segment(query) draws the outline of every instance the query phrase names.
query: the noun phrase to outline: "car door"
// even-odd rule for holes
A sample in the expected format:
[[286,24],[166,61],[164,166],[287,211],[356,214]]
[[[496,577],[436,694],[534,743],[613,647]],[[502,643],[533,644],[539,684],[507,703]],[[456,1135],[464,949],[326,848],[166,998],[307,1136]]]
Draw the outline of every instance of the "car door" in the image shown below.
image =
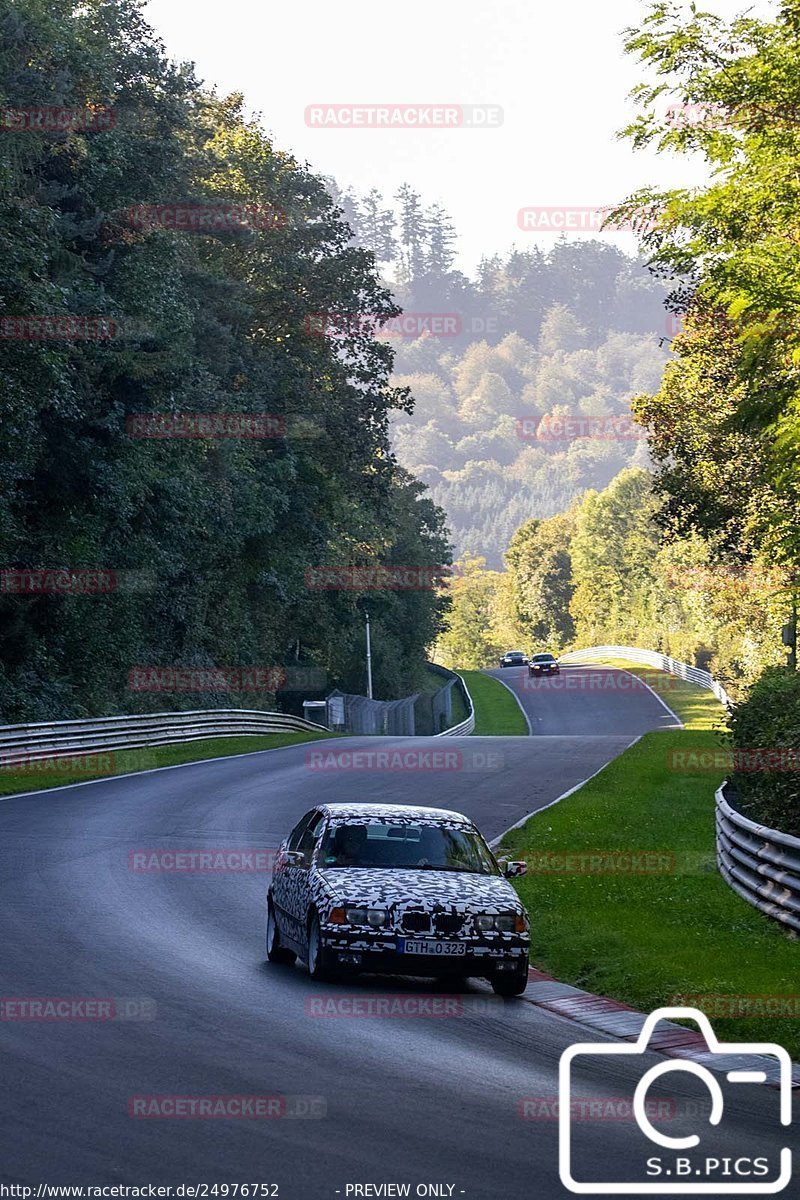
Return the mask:
[[326,823],[324,814],[318,811],[311,814],[311,818],[305,825],[284,869],[284,909],[288,937],[298,946],[305,948],[308,913],[312,889],[312,867],[315,850]]
[[290,855],[297,852],[303,834],[314,817],[318,815],[318,810],[312,809],[305,813],[282,844],[276,857],[271,888],[272,900],[279,931],[282,936],[292,938],[291,902],[290,898],[293,891],[293,876]]

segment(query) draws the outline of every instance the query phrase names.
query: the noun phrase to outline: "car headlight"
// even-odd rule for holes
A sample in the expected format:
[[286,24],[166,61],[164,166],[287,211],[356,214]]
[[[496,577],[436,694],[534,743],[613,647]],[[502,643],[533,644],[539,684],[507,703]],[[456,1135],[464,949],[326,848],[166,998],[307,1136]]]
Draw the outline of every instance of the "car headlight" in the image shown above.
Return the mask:
[[494,915],[490,914],[477,914],[474,920],[476,929],[481,932],[495,931],[505,933],[524,933],[528,930],[525,917],[521,914],[511,912]]
[[494,925],[497,931],[507,933],[515,932],[516,926],[516,914],[512,913],[507,913],[496,916],[494,921]]
[[355,925],[369,925],[373,927],[382,927],[386,922],[387,912],[383,909],[359,907],[347,907],[345,911],[348,923]]

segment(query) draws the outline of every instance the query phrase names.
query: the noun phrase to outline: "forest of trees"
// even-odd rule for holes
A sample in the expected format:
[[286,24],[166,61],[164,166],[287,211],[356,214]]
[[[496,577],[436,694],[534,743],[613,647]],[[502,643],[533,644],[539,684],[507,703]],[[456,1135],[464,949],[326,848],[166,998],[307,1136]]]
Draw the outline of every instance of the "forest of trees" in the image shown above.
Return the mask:
[[649,464],[642,429],[590,426],[577,437],[536,436],[537,425],[573,419],[628,416],[632,395],[658,388],[674,326],[664,307],[666,288],[644,265],[605,240],[557,241],[549,251],[531,248],[481,261],[474,280],[454,269],[456,232],[442,206],[427,203],[406,183],[388,203],[375,188],[363,198],[330,184],[354,233],[354,244],[373,250],[393,293],[408,314],[446,314],[452,318],[450,331],[439,336],[426,332],[388,339],[395,349],[395,385],[409,388],[414,400],[413,412],[396,414],[392,422],[392,446],[400,462],[430,487],[433,501],[445,510],[456,554],[482,555],[493,568],[501,565],[502,553],[515,529],[526,519],[548,517],[562,510],[587,487],[602,488],[625,466]]
[[604,644],[640,645],[710,669],[739,697],[767,666],[786,662],[780,634],[787,615],[786,599],[779,593],[783,575],[779,567],[723,561],[698,534],[668,538],[658,521],[661,506],[648,471],[631,467],[622,471],[602,493],[590,489],[566,511],[546,520],[530,519],[517,530],[505,554],[506,571],[491,571],[481,557],[467,557],[451,586],[453,608],[436,650],[443,664],[470,667],[493,666],[507,648],[560,652],[570,648]]
[[[785,0],[775,23],[693,14],[687,23],[659,3],[626,44],[656,75],[636,92],[644,113],[627,131],[634,144],[703,155],[716,174],[697,193],[644,190],[621,205],[617,217],[648,220],[640,260],[601,239],[519,250],[482,261],[473,279],[455,268],[453,222],[406,184],[388,201],[376,190],[361,198],[313,175],[245,118],[242,96],[218,97],[199,86],[190,67],[170,64],[135,0],[17,1],[1,10],[0,321],[0,721],[176,706],[272,705],[271,694],[139,694],[128,686],[132,667],[314,667],[322,683],[363,691],[363,613],[367,601],[377,642],[376,695],[396,697],[419,686],[426,648],[436,640],[441,658],[479,666],[513,643],[558,648],[601,640],[636,641],[709,665],[736,690],[783,661],[779,634],[800,576],[800,272],[796,184],[800,0]],[[434,578],[450,558],[448,524],[463,562],[446,631],[447,596],[433,588],[311,587],[317,566],[414,565]],[[272,422],[280,436],[133,437],[131,422],[217,414]],[[16,589],[15,571],[109,572],[116,584],[93,595]],[[407,314],[456,314],[454,335],[374,336],[374,322],[398,317]],[[665,85],[677,103],[713,112],[713,120],[675,123],[659,115]],[[312,326],[319,314],[352,318],[330,338]],[[593,435],[552,431],[585,422]]]
[[[335,683],[363,692],[363,591],[309,587],[308,570],[323,564],[410,564],[434,567],[450,561],[442,515],[389,453],[389,416],[410,402],[391,382],[392,349],[359,330],[333,343],[308,331],[308,314],[330,312],[396,314],[399,310],[377,277],[372,256],[355,245],[325,186],[244,118],[241,96],[220,98],[201,89],[188,66],[171,65],[134,0],[90,2],[19,0],[0,9],[1,55],[0,267],[2,428],[0,467],[0,722],[172,707],[270,706],[274,697],[264,693],[151,694],[130,689],[129,672],[139,665],[225,668],[315,666],[326,692]],[[444,603],[431,588],[371,592],[370,615],[382,652],[375,660],[376,696],[405,695],[417,685]],[[128,431],[140,414],[269,414],[286,433],[278,437],[135,438]],[[19,589],[16,570],[105,571],[114,585],[86,595]]]
[[[797,749],[800,744],[800,680],[792,654],[800,590],[800,260],[797,160],[800,155],[800,0],[784,0],[773,22],[746,16],[729,21],[694,9],[688,15],[667,4],[652,3],[639,28],[628,31],[626,48],[643,62],[651,77],[634,92],[642,111],[627,131],[634,145],[702,156],[711,169],[709,185],[692,191],[643,189],[620,206],[614,219],[648,221],[643,243],[653,271],[671,282],[668,306],[684,318],[659,386],[633,398],[633,415],[646,430],[653,471],[626,468],[602,491],[590,490],[554,518],[525,522],[510,541],[504,571],[486,571],[484,561],[470,557],[452,587],[454,609],[437,649],[442,660],[482,666],[512,644],[553,648],[613,641],[652,647],[711,668],[739,701],[729,723],[734,746]],[[733,776],[740,794],[757,818],[787,830],[800,830],[800,800],[795,773],[777,770]],[[692,120],[674,120],[664,112],[692,112]]]
[[558,305],[546,312],[535,344],[512,332],[495,345],[476,340],[459,355],[441,347],[444,339],[429,339],[406,346],[397,354],[395,383],[409,387],[416,402],[412,414],[398,414],[393,421],[393,446],[400,461],[430,486],[433,499],[446,511],[457,553],[481,554],[496,568],[514,530],[527,518],[552,516],[565,508],[587,488],[603,488],[625,465],[649,465],[644,431],[630,420],[630,399],[634,392],[657,388],[667,356],[654,336],[609,331],[598,343],[595,329],[590,335],[566,307]]

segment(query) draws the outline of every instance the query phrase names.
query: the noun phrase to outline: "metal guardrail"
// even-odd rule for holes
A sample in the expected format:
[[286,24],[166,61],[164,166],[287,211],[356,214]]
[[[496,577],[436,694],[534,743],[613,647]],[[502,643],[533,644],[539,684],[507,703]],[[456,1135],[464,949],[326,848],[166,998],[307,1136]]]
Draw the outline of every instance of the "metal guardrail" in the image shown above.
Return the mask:
[[[455,675],[455,684],[460,690],[465,702],[468,712],[467,718],[458,724],[436,735],[437,737],[470,735],[474,732],[475,724],[475,715],[473,702],[464,680],[460,676]],[[447,670],[443,668],[436,668],[441,671]]]
[[[183,712],[171,712],[0,726],[0,767],[65,756],[186,743],[214,737],[255,735],[289,731],[330,732],[329,728],[293,715],[259,710],[214,709]],[[469,714],[466,720],[435,736],[454,736],[471,733],[474,728],[474,707],[461,677],[453,676],[453,683],[461,689]]]
[[600,658],[621,658],[651,666],[712,691],[725,706],[729,707],[732,701],[722,685],[706,670],[697,668],[658,652],[630,646],[598,646],[569,652],[559,658],[560,662],[567,664],[596,662]]
[[0,765],[9,765],[69,754],[80,754],[182,743],[218,736],[240,736],[288,731],[331,732],[324,727],[289,714],[254,710],[217,709],[188,712],[174,712],[5,726],[0,727]]
[[725,797],[725,782],[716,793],[717,860],[720,872],[730,887],[749,903],[800,934],[800,839],[758,824],[735,810]]

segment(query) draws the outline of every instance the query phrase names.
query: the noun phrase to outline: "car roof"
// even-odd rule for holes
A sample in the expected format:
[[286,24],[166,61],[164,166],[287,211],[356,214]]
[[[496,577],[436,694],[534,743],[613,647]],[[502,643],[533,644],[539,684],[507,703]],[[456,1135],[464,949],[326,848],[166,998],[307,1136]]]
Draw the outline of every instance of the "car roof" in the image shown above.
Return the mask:
[[431,807],[397,804],[354,803],[350,802],[333,802],[318,805],[318,810],[337,820],[343,820],[363,818],[376,819],[392,819],[411,822],[442,822],[472,825],[471,821],[464,815],[455,811]]

